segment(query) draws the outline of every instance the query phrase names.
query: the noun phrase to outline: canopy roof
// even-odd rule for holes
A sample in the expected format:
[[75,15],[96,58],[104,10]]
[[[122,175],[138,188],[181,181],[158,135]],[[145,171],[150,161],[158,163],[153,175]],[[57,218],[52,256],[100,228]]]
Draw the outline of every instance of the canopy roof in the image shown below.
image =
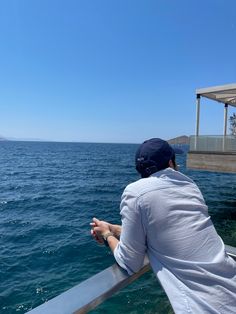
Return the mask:
[[196,94],[213,100],[236,107],[236,84],[234,83],[235,84],[231,84],[225,85],[212,87],[199,89],[196,90]]

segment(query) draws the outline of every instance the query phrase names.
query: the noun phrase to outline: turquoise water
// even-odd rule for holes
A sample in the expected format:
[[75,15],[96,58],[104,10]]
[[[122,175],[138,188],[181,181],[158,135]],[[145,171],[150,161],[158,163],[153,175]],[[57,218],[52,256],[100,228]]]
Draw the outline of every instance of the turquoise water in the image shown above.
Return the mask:
[[[106,248],[97,246],[90,236],[89,222],[93,216],[115,223],[119,223],[119,208],[120,196],[125,186],[139,177],[134,168],[134,155],[137,148],[136,144],[101,144],[67,143],[17,142],[0,142],[0,300],[0,312],[5,314],[16,313],[23,313],[68,289],[101,270],[111,265],[114,261],[112,254]],[[200,187],[207,203],[214,223],[219,233],[227,244],[236,246],[236,175],[193,171],[185,169],[186,155],[182,155],[177,158],[181,171],[190,176]],[[153,274],[150,272],[137,281],[120,292],[93,311],[93,313],[172,313],[168,301]]]

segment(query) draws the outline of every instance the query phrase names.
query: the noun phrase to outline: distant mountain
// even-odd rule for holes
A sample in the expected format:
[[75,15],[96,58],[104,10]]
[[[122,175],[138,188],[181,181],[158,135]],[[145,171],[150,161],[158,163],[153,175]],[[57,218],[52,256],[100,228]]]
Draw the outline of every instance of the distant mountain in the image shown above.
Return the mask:
[[[5,138],[0,135],[0,141],[45,141],[45,140],[37,138],[19,138],[11,137]],[[46,141],[48,141],[47,139]]]
[[6,140],[17,141],[45,141],[45,140],[37,138],[17,138],[11,137]]
[[167,142],[172,145],[188,145],[189,143],[189,137],[184,135],[182,136],[181,136],[168,140]]

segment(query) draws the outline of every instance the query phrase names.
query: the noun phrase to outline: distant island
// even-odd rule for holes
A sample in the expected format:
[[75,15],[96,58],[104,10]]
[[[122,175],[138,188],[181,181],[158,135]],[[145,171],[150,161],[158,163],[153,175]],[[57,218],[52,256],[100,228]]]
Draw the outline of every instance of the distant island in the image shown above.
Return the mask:
[[181,136],[171,139],[167,140],[168,143],[172,145],[188,145],[189,143],[189,137],[185,135],[182,136]]
[[[185,135],[177,137],[167,140],[168,143],[172,145],[189,145],[189,137]],[[14,138],[6,138],[0,135],[0,141],[7,141],[11,140],[16,141],[45,141],[41,139],[26,139],[20,138],[22,139]]]

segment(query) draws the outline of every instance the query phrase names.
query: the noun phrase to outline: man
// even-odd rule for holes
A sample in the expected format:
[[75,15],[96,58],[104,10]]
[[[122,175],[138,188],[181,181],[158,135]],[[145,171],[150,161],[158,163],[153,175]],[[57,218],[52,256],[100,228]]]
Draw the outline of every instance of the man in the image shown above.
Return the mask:
[[218,235],[208,214],[208,210],[201,193],[197,186],[191,179],[177,171],[175,160],[175,153],[173,149],[167,142],[155,138],[144,142],[139,148],[136,154],[136,169],[142,175],[141,179],[127,186],[122,195],[121,205],[122,227],[105,222],[94,218],[92,224],[92,234],[98,242],[108,244],[111,249],[118,264],[130,274],[139,271],[143,264],[145,254],[147,254],[152,268],[163,287],[175,312],[180,314],[187,313],[201,314],[206,313],[221,313],[225,314],[236,313],[236,262],[226,254],[222,239]]

